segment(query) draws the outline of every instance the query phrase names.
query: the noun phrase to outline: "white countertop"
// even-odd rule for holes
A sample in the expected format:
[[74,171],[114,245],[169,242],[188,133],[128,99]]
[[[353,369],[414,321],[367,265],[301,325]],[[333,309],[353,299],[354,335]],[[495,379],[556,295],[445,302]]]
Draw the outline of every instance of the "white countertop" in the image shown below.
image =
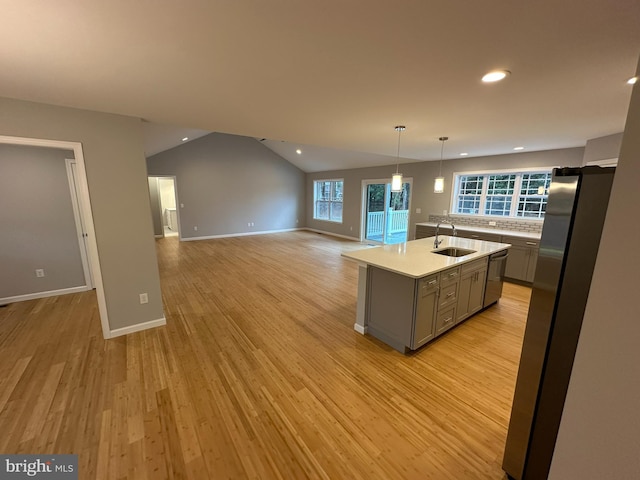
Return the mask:
[[420,278],[462,264],[469,262],[509,248],[511,244],[507,244],[440,235],[439,239],[443,242],[439,245],[438,250],[448,247],[456,247],[475,250],[475,253],[460,257],[450,257],[433,253],[434,247],[434,237],[426,238],[393,245],[388,245],[341,253],[345,258],[381,268],[413,278]]
[[[468,225],[456,225],[456,230],[469,231],[487,233],[491,233],[499,235],[535,239],[540,240],[541,236],[541,233],[523,232],[509,230],[505,230],[488,227],[479,227]],[[438,223],[430,222],[415,223],[418,225],[436,227]],[[447,224],[440,224],[440,230],[451,230],[451,225]]]

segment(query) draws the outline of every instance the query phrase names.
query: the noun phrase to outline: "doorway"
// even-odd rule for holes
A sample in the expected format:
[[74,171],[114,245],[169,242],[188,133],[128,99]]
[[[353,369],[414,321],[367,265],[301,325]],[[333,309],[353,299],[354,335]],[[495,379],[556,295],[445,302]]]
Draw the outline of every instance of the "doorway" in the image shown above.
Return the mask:
[[[84,234],[82,243],[87,247],[86,253],[89,272],[87,278],[95,289],[102,330],[104,338],[110,338],[111,334],[106,303],[96,239],[90,198],[85,166],[82,144],[78,142],[16,137],[0,135],[0,143],[5,144],[41,147],[73,151],[73,156],[75,160],[74,173],[74,180],[76,191],[77,206],[84,222],[81,229]],[[38,294],[35,298],[50,296],[51,292],[44,292]],[[86,285],[81,289],[86,290]]]
[[363,180],[362,185],[362,219],[361,240],[377,244],[394,244],[406,242],[408,232],[412,179],[408,178],[403,181],[401,192],[391,192],[391,183],[386,180]]
[[154,226],[156,237],[180,236],[180,227],[179,216],[177,206],[177,197],[176,178],[173,176],[149,176],[149,183],[151,199],[152,215],[154,219]]

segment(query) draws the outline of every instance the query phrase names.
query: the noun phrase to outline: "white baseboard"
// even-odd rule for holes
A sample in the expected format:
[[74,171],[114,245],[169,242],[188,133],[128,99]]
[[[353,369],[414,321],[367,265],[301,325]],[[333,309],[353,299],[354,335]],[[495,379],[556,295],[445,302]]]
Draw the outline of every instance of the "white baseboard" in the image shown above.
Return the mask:
[[308,227],[302,228],[304,230],[311,231],[317,233],[341,238],[354,241],[360,242],[359,238],[343,235],[330,232],[312,228]]
[[189,237],[187,238],[183,237],[179,240],[184,241],[188,241],[205,240],[214,239],[235,237],[248,236],[269,234],[287,232],[302,230],[304,228],[292,228],[288,229],[271,230],[263,231],[248,232],[227,234],[207,236],[193,237]]
[[354,330],[359,333],[363,335],[365,335],[367,332],[367,327],[365,326],[360,325],[356,323],[355,325],[354,323]]
[[166,325],[166,318],[162,316],[162,318],[150,321],[121,328],[109,331],[109,338],[113,338],[129,334],[140,331],[158,327]]
[[155,235],[156,240],[157,239],[164,238],[164,235]]
[[0,305],[8,304],[11,303],[55,296],[64,295],[74,293],[78,293],[90,290],[90,288],[86,285],[84,286],[74,287],[50,291],[38,292],[27,294],[14,296],[10,297],[0,298]]

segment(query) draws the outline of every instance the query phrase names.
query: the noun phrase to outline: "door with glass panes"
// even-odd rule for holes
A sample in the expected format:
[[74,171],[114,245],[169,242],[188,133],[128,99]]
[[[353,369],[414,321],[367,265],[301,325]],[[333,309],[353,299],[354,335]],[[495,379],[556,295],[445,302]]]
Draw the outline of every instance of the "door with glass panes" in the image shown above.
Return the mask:
[[400,192],[392,192],[390,182],[374,180],[363,181],[363,217],[362,221],[363,227],[363,240],[373,243],[388,244],[402,243],[407,241],[410,207],[411,179],[405,179]]

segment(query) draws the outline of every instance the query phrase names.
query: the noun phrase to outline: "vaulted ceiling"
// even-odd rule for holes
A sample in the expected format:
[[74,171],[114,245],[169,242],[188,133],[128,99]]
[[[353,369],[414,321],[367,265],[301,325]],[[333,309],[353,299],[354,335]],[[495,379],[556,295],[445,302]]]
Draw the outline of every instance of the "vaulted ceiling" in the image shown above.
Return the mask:
[[[531,151],[584,145],[586,140],[622,131],[632,87],[625,82],[634,75],[640,52],[640,2],[636,0],[483,0],[399,0],[394,2],[377,0],[268,0],[99,1],[95,0],[1,1],[0,96],[135,116],[155,124],[257,137],[310,171],[390,162],[397,150],[396,124],[407,125],[402,137],[401,157],[412,161],[439,159],[441,135],[448,135],[447,157],[511,153],[517,145]],[[512,72],[504,81],[488,85],[479,81],[483,74],[498,67]],[[302,145],[303,155],[293,152]]]

